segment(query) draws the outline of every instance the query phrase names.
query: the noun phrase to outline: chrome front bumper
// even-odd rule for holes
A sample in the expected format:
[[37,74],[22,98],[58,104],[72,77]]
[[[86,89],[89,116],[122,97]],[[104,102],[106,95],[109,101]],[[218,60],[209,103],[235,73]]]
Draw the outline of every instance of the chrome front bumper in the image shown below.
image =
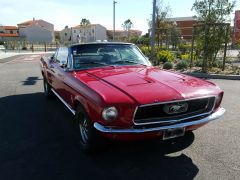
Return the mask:
[[212,114],[207,117],[200,120],[189,122],[176,124],[174,125],[164,126],[152,128],[137,129],[131,128],[133,129],[115,129],[110,127],[104,126],[96,122],[94,124],[95,129],[96,129],[101,132],[106,133],[139,133],[152,132],[164,130],[169,129],[182,128],[195,125],[206,123],[211,121],[216,120],[223,116],[226,110],[223,108],[219,108],[216,112]]

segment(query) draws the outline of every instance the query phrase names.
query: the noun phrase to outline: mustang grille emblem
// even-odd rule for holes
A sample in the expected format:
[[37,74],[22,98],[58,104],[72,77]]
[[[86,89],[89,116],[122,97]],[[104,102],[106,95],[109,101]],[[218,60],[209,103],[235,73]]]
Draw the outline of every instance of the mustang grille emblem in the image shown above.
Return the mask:
[[188,104],[186,103],[179,103],[175,104],[166,104],[163,108],[164,112],[168,114],[176,114],[186,112],[188,109]]

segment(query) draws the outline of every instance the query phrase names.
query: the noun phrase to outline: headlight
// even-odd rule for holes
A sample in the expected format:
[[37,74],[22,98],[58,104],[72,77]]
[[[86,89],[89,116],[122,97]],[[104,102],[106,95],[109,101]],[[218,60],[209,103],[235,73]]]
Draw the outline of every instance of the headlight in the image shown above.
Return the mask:
[[107,107],[109,108],[105,108],[102,113],[102,116],[104,120],[108,121],[112,121],[116,119],[118,115],[118,112],[116,108],[114,107]]

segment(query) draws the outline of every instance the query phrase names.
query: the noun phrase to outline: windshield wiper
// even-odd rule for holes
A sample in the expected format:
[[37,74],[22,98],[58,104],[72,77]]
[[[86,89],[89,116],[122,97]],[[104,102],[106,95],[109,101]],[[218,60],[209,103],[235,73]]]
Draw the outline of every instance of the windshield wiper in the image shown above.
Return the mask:
[[100,62],[90,61],[88,62],[79,62],[79,64],[97,64],[104,65],[105,66],[110,64],[108,64]]
[[138,63],[133,61],[127,60],[121,60],[113,62],[116,63],[127,63],[138,64]]
[[114,64],[122,63],[126,63],[137,64],[145,66],[147,65],[140,63],[128,60],[118,60],[120,61],[115,61]]

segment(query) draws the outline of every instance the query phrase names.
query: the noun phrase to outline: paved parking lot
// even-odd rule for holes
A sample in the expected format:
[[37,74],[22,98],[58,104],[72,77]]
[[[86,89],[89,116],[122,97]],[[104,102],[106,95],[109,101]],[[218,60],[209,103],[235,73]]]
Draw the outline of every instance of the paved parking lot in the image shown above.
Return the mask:
[[212,80],[216,83],[225,91],[223,106],[227,109],[227,113],[221,120],[213,122],[194,132],[189,134],[185,137],[173,140],[163,141],[158,140],[141,142],[120,142],[110,143],[97,154],[91,156],[87,156],[81,153],[76,145],[73,133],[72,120],[73,116],[64,106],[59,100],[46,100],[43,94],[42,79],[39,69],[39,55],[26,55],[10,58],[0,63],[0,167],[0,180],[11,179],[11,180],[42,179],[114,179],[194,179],[239,179],[240,175],[240,142],[239,138],[240,130],[240,81],[218,80]]

